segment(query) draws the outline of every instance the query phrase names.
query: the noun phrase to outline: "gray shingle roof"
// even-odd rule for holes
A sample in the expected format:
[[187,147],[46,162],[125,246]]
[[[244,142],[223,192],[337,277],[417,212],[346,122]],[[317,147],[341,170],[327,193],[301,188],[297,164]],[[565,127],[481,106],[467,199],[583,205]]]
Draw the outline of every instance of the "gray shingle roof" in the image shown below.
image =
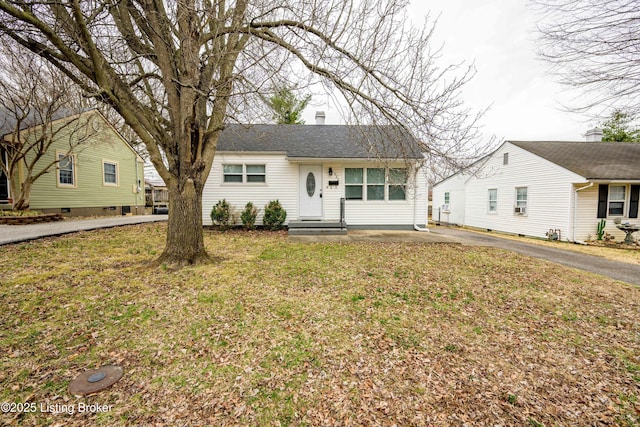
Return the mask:
[[554,163],[589,180],[640,180],[640,143],[600,142],[593,142],[509,141],[508,142]]
[[290,158],[308,158],[395,159],[409,158],[414,159],[423,157],[418,143],[412,135],[398,127],[391,127],[336,125],[239,125],[227,125],[220,137],[218,144],[218,151],[237,152],[283,152]]

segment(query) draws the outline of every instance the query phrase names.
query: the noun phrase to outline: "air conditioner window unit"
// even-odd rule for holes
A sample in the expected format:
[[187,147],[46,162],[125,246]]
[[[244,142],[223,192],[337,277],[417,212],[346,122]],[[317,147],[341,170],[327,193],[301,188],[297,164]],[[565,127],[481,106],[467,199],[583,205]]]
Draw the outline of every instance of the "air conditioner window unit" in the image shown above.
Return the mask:
[[526,207],[515,207],[514,209],[514,213],[519,214],[525,214],[526,212]]
[[448,212],[450,211],[450,207],[449,204],[443,204],[442,207],[442,211],[444,212]]

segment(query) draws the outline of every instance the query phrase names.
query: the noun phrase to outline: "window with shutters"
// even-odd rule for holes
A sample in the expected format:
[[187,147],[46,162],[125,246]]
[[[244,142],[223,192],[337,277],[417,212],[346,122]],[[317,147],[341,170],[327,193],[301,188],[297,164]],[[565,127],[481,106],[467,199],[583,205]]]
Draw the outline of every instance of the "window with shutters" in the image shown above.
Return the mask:
[[597,218],[618,217],[637,219],[638,215],[640,194],[640,185],[600,184],[598,190],[598,207]]

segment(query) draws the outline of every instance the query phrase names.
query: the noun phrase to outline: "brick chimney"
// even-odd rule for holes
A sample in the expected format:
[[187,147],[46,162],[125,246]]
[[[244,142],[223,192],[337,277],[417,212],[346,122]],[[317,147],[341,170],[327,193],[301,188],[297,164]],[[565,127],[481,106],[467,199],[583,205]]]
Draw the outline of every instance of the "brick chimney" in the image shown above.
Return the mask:
[[325,112],[323,111],[317,111],[315,115],[316,125],[324,125],[325,123]]
[[595,127],[595,128],[587,130],[586,135],[585,133],[586,141],[589,142],[602,142],[603,132],[600,128]]

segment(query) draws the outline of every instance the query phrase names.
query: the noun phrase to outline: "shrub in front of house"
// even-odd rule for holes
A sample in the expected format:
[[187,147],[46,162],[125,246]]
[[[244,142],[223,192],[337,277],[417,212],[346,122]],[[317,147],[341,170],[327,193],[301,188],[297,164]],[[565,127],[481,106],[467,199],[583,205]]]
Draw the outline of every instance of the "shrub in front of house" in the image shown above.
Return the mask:
[[252,202],[248,202],[245,207],[241,214],[241,219],[243,226],[246,230],[252,230],[255,228],[255,224],[259,209],[254,206]]
[[229,228],[234,225],[235,221],[233,221],[232,206],[224,199],[219,201],[212,209],[211,213],[211,217],[213,224],[218,226],[222,228]]
[[265,207],[264,210],[263,224],[266,229],[273,230],[278,230],[282,229],[286,218],[286,210],[282,206],[278,200],[270,201]]

